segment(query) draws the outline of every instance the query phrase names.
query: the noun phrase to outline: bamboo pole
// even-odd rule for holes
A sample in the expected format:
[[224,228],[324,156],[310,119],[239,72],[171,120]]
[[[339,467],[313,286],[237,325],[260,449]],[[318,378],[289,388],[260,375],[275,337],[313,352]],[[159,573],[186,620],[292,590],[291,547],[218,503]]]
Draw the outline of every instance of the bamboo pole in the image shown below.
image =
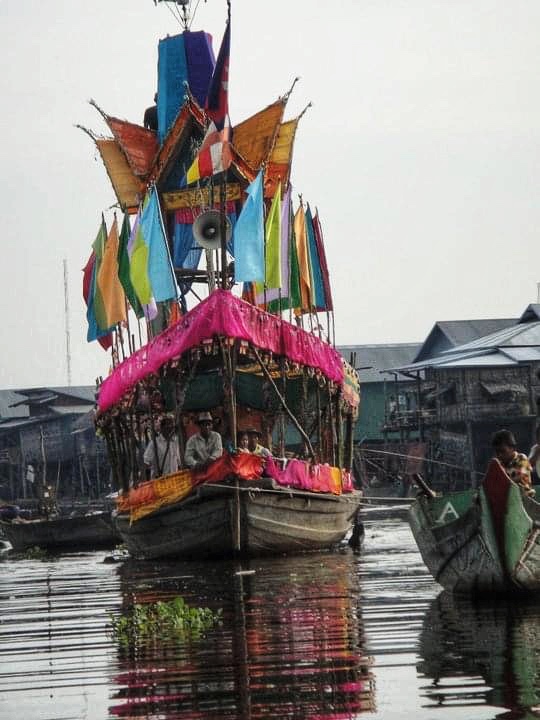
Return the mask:
[[305,441],[312,458],[314,458],[315,454],[310,440],[300,423],[287,405],[285,398],[283,397],[271,375],[264,363],[256,347],[252,345],[252,349],[259,364],[266,378],[274,390],[283,408]]

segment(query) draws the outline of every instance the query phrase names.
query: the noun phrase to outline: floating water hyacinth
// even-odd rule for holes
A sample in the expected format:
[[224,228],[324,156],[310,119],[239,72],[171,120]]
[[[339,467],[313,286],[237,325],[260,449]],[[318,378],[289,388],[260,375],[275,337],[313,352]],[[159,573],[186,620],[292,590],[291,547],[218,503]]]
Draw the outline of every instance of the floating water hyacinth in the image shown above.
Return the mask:
[[129,644],[169,637],[174,637],[178,639],[195,639],[202,636],[205,632],[221,622],[222,616],[222,610],[213,611],[209,608],[198,608],[190,607],[181,597],[177,597],[167,602],[160,601],[147,604],[134,604],[127,614],[119,616],[111,616],[111,629],[113,637],[123,644]]

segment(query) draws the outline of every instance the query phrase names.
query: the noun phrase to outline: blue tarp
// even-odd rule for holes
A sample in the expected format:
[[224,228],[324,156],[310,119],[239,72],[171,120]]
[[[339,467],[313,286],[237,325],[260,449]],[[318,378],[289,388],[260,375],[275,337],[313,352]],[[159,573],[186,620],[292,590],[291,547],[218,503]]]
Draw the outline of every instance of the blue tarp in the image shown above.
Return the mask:
[[184,102],[186,91],[184,83],[188,81],[188,68],[183,34],[168,37],[159,41],[158,52],[158,98],[157,102],[158,114],[158,139],[161,144]]

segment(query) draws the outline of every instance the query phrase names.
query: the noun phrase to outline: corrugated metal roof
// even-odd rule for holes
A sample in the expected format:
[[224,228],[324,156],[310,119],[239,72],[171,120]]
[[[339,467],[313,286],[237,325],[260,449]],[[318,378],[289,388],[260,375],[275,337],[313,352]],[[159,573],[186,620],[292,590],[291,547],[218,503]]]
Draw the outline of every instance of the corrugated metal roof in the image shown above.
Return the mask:
[[80,415],[89,413],[89,407],[88,403],[83,405],[54,406],[51,409],[57,414],[63,415],[76,414]]
[[516,324],[518,319],[473,319],[474,320],[438,321],[433,327],[415,357],[415,362],[431,359],[452,348],[472,341],[478,338]]
[[[383,382],[391,376],[380,373],[391,368],[402,367],[412,362],[420,346],[420,343],[396,343],[394,344],[379,344],[344,346],[338,346],[337,349],[348,362],[352,351],[356,353],[356,368],[362,368],[367,366],[371,369],[363,369],[359,371],[360,383]],[[404,376],[398,376],[402,380],[411,380]]]
[[516,324],[517,319],[485,319],[473,320],[451,321],[442,321],[437,323],[455,347],[460,346],[475,340],[480,337],[500,331]]
[[502,353],[517,362],[540,362],[540,347],[531,347],[504,348],[500,350]]
[[25,400],[24,397],[13,390],[0,390],[0,419],[7,418],[19,418],[28,417],[29,411],[27,406],[11,407],[11,406]]
[[517,324],[494,333],[479,338],[473,341],[447,351],[447,355],[457,352],[461,352],[469,350],[490,349],[510,347],[540,346],[540,321],[523,324]]
[[17,389],[17,393],[20,395],[22,400],[29,396],[35,396],[40,394],[51,393],[59,394],[85,401],[91,404],[95,403],[95,386],[59,386],[57,387],[45,387],[25,388]]

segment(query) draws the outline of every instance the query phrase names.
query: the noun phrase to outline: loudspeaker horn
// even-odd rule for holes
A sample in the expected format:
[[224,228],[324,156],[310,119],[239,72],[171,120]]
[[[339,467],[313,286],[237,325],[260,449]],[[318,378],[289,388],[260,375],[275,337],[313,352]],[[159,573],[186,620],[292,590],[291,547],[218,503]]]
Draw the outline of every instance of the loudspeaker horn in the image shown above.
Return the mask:
[[[210,250],[220,249],[221,245],[221,213],[216,210],[207,210],[199,215],[193,223],[193,234],[196,241],[203,249]],[[226,236],[226,244],[230,240],[232,232],[232,226],[230,220],[226,217],[226,228],[225,232]]]

